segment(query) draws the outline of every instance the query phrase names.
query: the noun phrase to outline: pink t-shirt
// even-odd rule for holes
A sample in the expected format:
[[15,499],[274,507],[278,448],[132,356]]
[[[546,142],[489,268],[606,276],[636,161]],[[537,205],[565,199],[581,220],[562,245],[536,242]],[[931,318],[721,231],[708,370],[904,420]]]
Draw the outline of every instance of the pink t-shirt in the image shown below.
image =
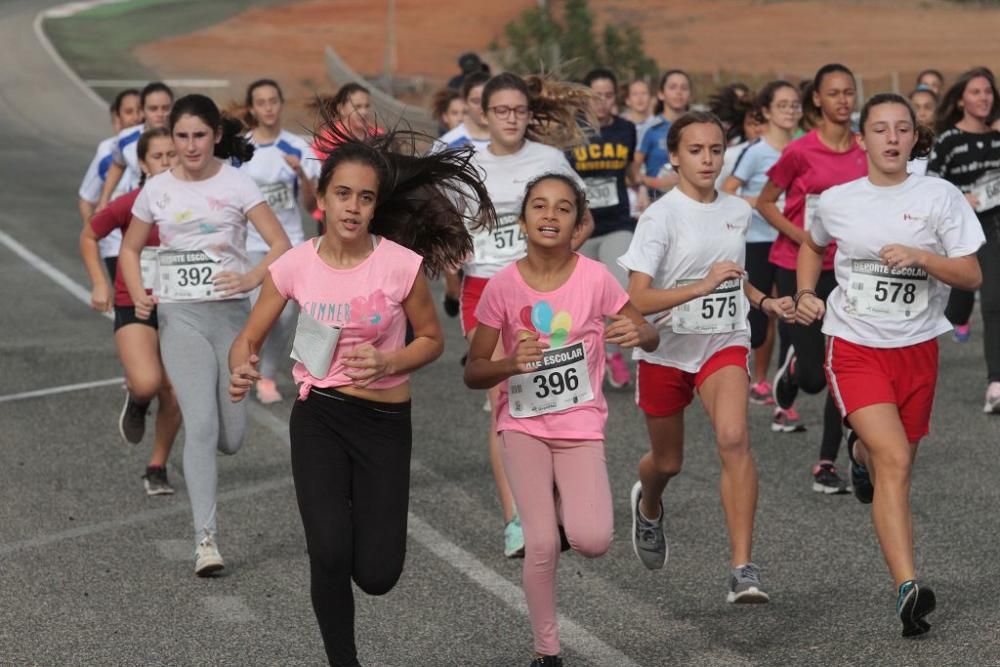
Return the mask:
[[[352,384],[352,379],[345,375],[344,356],[360,345],[370,343],[383,352],[396,351],[404,346],[407,319],[402,307],[421,269],[422,256],[385,238],[380,238],[377,247],[362,263],[350,269],[334,269],[319,257],[314,238],[296,246],[271,264],[269,269],[272,280],[281,295],[296,302],[300,308],[319,322],[342,328],[329,372],[322,378],[313,377],[299,361],[293,366],[293,379],[300,385],[300,397],[305,399],[311,387],[336,387]],[[400,385],[408,380],[408,374],[383,377],[367,386],[372,389],[384,389]]]
[[[572,351],[582,348],[593,398],[557,412],[520,418],[512,416],[509,401],[510,379],[500,385],[497,431],[518,431],[540,438],[578,440],[603,440],[608,409],[602,390],[605,362],[604,336],[606,316],[618,313],[628,301],[628,297],[617,281],[602,263],[577,255],[577,264],[568,280],[553,292],[540,292],[529,287],[521,275],[516,261],[492,277],[486,286],[476,310],[476,317],[481,324],[500,330],[503,349],[508,356],[516,347],[519,331],[540,331],[542,340],[551,346],[549,352],[556,348],[565,350],[564,359],[573,359]],[[539,389],[549,398],[563,390],[561,378],[556,385],[547,385],[544,377],[537,383],[528,383],[528,391]],[[568,385],[578,387],[571,379]]]
[[[792,223],[801,228],[805,228],[807,198],[811,195],[818,195],[833,186],[838,185],[866,176],[868,171],[867,158],[863,150],[855,142],[847,152],[836,152],[821,142],[815,129],[787,145],[776,163],[771,167],[767,174],[770,180],[784,190],[786,196],[784,214]],[[782,233],[771,246],[769,261],[782,268],[796,270],[799,245]],[[832,242],[826,249],[823,262],[823,270],[832,270],[836,246]]]

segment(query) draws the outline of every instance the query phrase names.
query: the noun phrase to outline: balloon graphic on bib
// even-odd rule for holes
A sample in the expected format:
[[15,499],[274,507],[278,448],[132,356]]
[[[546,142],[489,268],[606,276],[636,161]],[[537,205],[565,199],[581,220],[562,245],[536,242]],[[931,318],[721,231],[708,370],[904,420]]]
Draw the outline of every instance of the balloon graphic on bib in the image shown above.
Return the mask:
[[540,301],[534,305],[531,311],[531,322],[538,331],[543,334],[549,334],[551,331],[551,327],[553,316],[553,312],[551,307],[546,301]]

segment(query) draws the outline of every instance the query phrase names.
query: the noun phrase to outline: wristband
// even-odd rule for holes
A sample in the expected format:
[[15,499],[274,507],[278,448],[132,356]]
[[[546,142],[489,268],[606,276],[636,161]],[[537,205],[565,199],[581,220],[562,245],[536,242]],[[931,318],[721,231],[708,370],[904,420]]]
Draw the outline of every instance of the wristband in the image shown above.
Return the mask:
[[773,297],[765,294],[760,300],[757,305],[757,309],[761,311],[763,310],[763,304],[766,300],[775,298]]
[[806,289],[802,290],[799,290],[796,294],[793,301],[796,306],[800,298],[804,295],[809,294],[815,297],[817,296],[815,291],[811,289]]

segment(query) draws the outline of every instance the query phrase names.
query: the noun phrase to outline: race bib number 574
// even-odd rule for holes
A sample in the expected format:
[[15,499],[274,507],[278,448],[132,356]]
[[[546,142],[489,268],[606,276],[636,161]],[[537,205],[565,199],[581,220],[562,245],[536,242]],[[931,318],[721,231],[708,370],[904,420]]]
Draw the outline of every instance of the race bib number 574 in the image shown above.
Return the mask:
[[544,351],[543,360],[536,371],[512,376],[508,381],[508,405],[511,416],[517,418],[531,417],[561,411],[592,400],[594,396],[588,372],[585,348],[582,341],[571,345]]
[[526,253],[526,241],[518,223],[518,214],[508,214],[499,216],[497,225],[492,231],[480,230],[473,235],[475,258],[476,263],[508,263],[520,258]]

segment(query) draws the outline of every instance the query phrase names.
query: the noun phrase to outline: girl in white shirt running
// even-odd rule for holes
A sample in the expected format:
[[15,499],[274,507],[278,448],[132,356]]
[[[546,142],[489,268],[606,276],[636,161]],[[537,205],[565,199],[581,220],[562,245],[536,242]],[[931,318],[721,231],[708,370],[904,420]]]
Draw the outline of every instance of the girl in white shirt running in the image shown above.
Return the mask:
[[[871,503],[873,524],[897,591],[896,611],[902,623],[904,637],[924,634],[930,627],[924,617],[935,609],[935,593],[916,579],[909,494],[912,468],[919,440],[928,434],[938,368],[937,337],[951,328],[944,314],[950,288],[976,289],[983,279],[976,253],[986,240],[974,212],[958,188],[943,179],[907,174],[907,160],[930,152],[931,133],[917,123],[913,109],[896,94],[879,94],[868,101],[861,113],[861,140],[868,159],[868,176],[827,190],[820,197],[816,218],[797,255],[797,322],[807,325],[823,318],[823,333],[828,336],[825,368],[831,392],[849,427],[848,444],[854,493],[862,503]],[[825,303],[815,293],[825,247],[836,241],[835,272],[837,284]]]
[[661,342],[655,353],[638,352],[637,404],[644,411],[652,449],[639,461],[639,480],[632,488],[630,503],[633,515],[632,540],[637,557],[649,569],[663,568],[668,556],[661,496],[669,480],[680,472],[684,445],[684,412],[697,391],[714,427],[721,464],[721,497],[731,544],[728,602],[768,602],[768,597],[761,586],[758,567],[751,561],[751,544],[757,496],[757,473],[749,445],[747,425],[749,333],[746,314],[751,306],[787,320],[793,316],[792,298],[770,298],[744,279],[745,238],[751,219],[751,207],[741,198],[717,192],[714,185],[721,169],[725,147],[724,129],[716,116],[705,112],[690,112],[672,124],[667,139],[668,154],[679,179],[677,187],[653,204],[640,219],[629,251],[619,261],[630,273],[629,293],[634,305],[662,329]]

